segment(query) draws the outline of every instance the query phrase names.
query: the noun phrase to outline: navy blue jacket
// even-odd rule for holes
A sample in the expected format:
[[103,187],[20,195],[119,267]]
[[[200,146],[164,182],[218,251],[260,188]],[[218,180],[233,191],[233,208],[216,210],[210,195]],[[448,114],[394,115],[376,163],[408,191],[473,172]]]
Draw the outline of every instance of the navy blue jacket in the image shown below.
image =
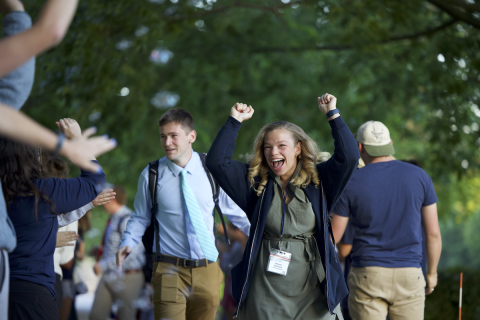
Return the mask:
[[[7,206],[8,214],[15,228],[17,236],[17,246],[13,252],[9,254],[10,272],[10,281],[21,280],[46,286],[55,297],[54,287],[55,277],[53,256],[55,251],[58,227],[58,217],[50,212],[50,205],[41,199],[38,202],[38,220],[35,214],[35,196],[17,196],[15,200]],[[41,191],[54,203],[54,212],[58,214],[64,214],[82,207],[95,199],[106,182],[104,173],[93,173],[81,170],[81,177],[68,179],[49,178],[36,180],[34,184]]]
[[[237,136],[241,123],[230,116],[225,124],[218,133],[207,155],[206,164],[212,174],[222,188],[230,197],[246,214],[250,220],[251,224],[250,234],[242,260],[232,271],[232,295],[239,309],[247,296],[252,269],[252,265],[259,250],[269,209],[274,195],[273,181],[270,177],[262,195],[258,196],[250,184],[247,177],[249,165],[244,163],[232,160]],[[329,121],[334,139],[335,151],[331,159],[316,166],[323,188],[327,206],[323,206],[321,187],[316,188],[312,182],[304,190],[305,194],[312,204],[316,219],[316,231],[315,236],[325,270],[326,278],[321,284],[331,313],[348,292],[340,264],[330,237],[328,216],[348,183],[358,163],[359,155],[356,141],[349,129],[341,117]]]

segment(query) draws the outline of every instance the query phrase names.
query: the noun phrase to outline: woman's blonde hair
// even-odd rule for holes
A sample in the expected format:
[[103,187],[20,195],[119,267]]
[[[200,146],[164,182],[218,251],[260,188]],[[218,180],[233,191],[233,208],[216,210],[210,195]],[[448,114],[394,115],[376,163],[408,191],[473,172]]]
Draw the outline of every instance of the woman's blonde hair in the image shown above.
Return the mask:
[[[304,187],[313,182],[317,188],[320,182],[316,168],[316,164],[328,160],[331,155],[327,152],[320,152],[316,142],[311,138],[298,126],[292,123],[284,121],[278,121],[266,125],[260,130],[255,139],[253,145],[253,154],[246,156],[250,164],[248,175],[248,179],[252,187],[260,196],[267,183],[270,168],[264,156],[264,140],[266,135],[270,132],[277,129],[286,130],[291,134],[294,144],[301,143],[301,152],[296,161],[302,161],[302,168],[299,174],[290,182],[294,185],[300,187]],[[255,179],[258,175],[259,180],[256,184]]]

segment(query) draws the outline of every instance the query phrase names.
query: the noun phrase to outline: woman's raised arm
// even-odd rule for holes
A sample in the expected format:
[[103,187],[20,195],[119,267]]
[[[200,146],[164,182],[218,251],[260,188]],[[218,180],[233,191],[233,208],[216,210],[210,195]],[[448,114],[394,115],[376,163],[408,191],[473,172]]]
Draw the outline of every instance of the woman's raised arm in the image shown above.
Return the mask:
[[[334,140],[334,154],[329,160],[321,163],[317,166],[319,177],[323,185],[327,200],[327,209],[330,213],[348,183],[358,164],[359,154],[355,138],[347,126],[338,112],[336,113],[336,105],[337,99],[328,93],[318,98],[318,103],[320,111],[326,115],[332,130],[332,136]],[[334,113],[333,115],[328,114],[329,112]]]
[[253,108],[244,104],[236,103],[232,108],[229,117],[218,133],[206,157],[206,163],[207,167],[221,187],[225,192],[248,216],[252,210],[251,206],[255,205],[256,201],[251,201],[256,196],[247,178],[248,170],[248,164],[232,160],[236,139],[242,122],[251,118],[254,112]]

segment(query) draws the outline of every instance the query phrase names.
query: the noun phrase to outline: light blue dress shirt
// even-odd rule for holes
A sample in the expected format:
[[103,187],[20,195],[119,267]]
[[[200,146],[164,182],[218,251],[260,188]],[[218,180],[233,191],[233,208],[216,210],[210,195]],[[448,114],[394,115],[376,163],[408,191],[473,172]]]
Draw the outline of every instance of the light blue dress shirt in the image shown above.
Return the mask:
[[[182,191],[180,172],[184,169],[164,157],[159,160],[157,194],[158,211],[156,218],[159,223],[160,245],[161,254],[188,259],[201,259],[205,258],[197,238],[187,210]],[[149,175],[147,166],[142,172],[139,179],[137,192],[134,203],[134,211],[128,222],[120,247],[127,246],[134,248],[139,244],[144,233],[151,221],[151,203],[148,185]],[[215,240],[213,231],[214,219],[213,215],[214,203],[211,186],[198,153],[193,152],[190,160],[185,167],[187,171],[187,180],[194,193],[205,220],[206,226],[214,242]],[[220,189],[219,204],[221,210],[235,226],[248,236],[250,227],[250,223],[244,212]],[[152,242],[153,249],[155,253],[155,246]]]

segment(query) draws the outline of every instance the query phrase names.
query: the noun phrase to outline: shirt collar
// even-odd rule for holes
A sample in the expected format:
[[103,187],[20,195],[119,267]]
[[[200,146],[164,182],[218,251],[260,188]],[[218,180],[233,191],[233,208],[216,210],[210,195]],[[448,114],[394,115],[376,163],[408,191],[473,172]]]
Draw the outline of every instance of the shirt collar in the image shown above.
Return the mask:
[[[296,168],[290,179],[290,181],[294,179],[298,176],[300,172],[303,167],[303,161],[299,161],[297,164]],[[281,186],[281,181],[280,177],[275,174],[271,169],[269,169],[269,173],[274,180]]]
[[[289,183],[288,187],[290,190],[299,201],[304,203],[307,202],[306,199],[304,192],[301,188],[293,185]],[[303,161],[299,161],[295,170],[291,178],[291,180],[295,179],[299,174],[303,167]],[[270,168],[269,172],[273,179],[274,178],[276,184],[282,189],[281,180],[279,176],[275,175],[275,174]]]
[[191,158],[185,167],[185,168],[183,168],[169,160],[170,159],[166,159],[166,162],[168,167],[175,177],[176,177],[185,169],[186,169],[188,173],[193,174],[194,174],[195,171],[198,164],[201,160],[199,154],[193,151],[192,150],[192,154]]

